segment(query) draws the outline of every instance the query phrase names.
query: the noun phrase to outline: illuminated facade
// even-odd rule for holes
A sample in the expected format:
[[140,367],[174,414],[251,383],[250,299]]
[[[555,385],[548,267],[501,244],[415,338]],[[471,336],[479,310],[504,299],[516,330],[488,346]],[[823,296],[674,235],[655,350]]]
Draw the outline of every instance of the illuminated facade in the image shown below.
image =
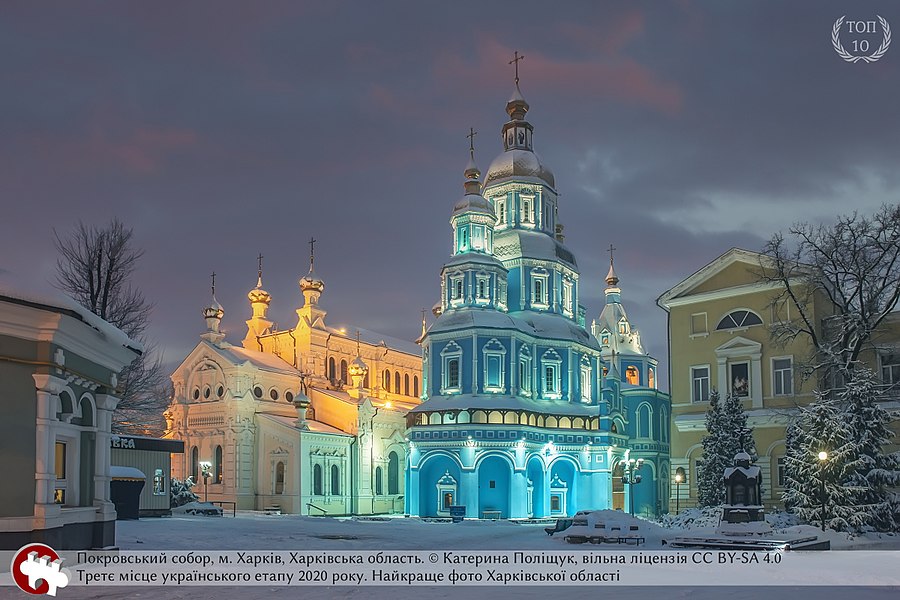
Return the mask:
[[[257,285],[248,295],[253,313],[241,346],[229,345],[219,327],[224,311],[215,300],[204,312],[208,327],[197,346],[173,373],[175,397],[167,412],[167,437],[184,440],[185,452],[173,466],[174,477],[193,477],[199,485],[194,489],[211,500],[234,501],[239,509],[278,509],[286,513],[321,515],[400,513],[404,512],[405,413],[419,402],[421,369],[420,348],[413,343],[393,339],[363,330],[338,329],[325,325],[326,312],[318,305],[325,283],[314,274],[311,261],[310,273],[299,281],[305,303],[297,310],[298,322],[293,329],[276,332],[266,314],[272,297],[262,288],[261,268]],[[204,483],[204,465],[210,476]]]
[[667,418],[668,398],[647,381],[657,364],[640,349],[617,362],[641,368],[645,379],[634,384],[621,384],[615,367],[604,377],[603,346],[585,327],[584,309],[580,304],[580,276],[574,255],[563,243],[562,226],[557,223],[557,192],[553,174],[533,151],[531,125],[525,118],[529,107],[517,87],[505,110],[511,119],[502,128],[504,152],[491,163],[482,186],[472,151],[465,173],[465,195],[454,207],[451,217],[453,254],[441,271],[441,303],[434,310],[438,317],[423,337],[424,402],[408,413],[409,462],[406,491],[408,512],[422,516],[449,516],[451,506],[465,506],[466,517],[519,518],[571,515],[580,509],[626,508],[632,501],[617,474],[624,459],[645,458],[640,471],[644,481],[633,488],[635,513],[656,513],[667,493],[666,482],[656,480],[656,472],[667,472],[667,450],[659,436],[668,429],[668,421],[634,435],[639,423],[636,412],[640,399],[646,399],[656,418]]

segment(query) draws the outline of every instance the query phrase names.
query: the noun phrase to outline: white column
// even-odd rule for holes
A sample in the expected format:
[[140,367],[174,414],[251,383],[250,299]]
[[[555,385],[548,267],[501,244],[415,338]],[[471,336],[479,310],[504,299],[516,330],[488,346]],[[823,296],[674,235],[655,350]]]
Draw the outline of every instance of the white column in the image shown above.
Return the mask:
[[719,391],[722,398],[728,395],[731,391],[731,386],[728,379],[727,368],[727,358],[723,356],[718,356],[717,358],[718,368],[717,381],[714,387],[711,382],[710,388],[715,387]]
[[117,397],[107,394],[98,393],[96,397],[97,409],[97,421],[94,486],[94,505],[99,506],[110,502],[110,483],[111,479],[110,470],[110,446],[112,413],[119,401]]
[[762,378],[761,357],[761,353],[751,354],[751,404],[752,408],[762,408],[763,404],[762,399]]
[[56,477],[55,466],[55,445],[56,439],[55,426],[56,418],[55,409],[59,401],[58,394],[66,384],[66,380],[45,374],[32,374],[36,386],[35,459],[35,501],[34,516],[43,518],[58,515],[61,508],[53,502]]

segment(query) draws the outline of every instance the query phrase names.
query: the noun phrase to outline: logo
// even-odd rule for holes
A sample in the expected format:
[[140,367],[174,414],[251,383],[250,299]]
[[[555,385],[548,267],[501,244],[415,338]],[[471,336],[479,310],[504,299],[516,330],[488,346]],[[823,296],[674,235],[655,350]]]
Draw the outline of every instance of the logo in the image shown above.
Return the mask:
[[[876,20],[858,21],[851,20],[845,21],[846,14],[835,21],[832,33],[832,43],[836,53],[847,62],[855,63],[861,61],[868,63],[875,62],[881,58],[887,51],[891,42],[891,33],[889,23],[882,17],[876,14],[877,20],[881,27],[882,39],[877,49],[872,54],[867,54],[873,45],[869,38],[860,36],[877,34]],[[841,31],[846,23],[848,33],[855,36],[850,42],[853,53],[846,50],[840,39]]]
[[24,546],[16,552],[11,563],[11,573],[16,584],[21,590],[30,594],[56,596],[57,589],[68,586],[70,572],[66,569],[61,569],[62,560],[52,548],[43,544],[36,543]]

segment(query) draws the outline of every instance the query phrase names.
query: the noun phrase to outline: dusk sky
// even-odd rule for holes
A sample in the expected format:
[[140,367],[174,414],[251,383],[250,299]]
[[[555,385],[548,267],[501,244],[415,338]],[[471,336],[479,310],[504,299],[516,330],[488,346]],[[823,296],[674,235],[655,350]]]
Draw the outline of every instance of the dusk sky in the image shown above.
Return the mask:
[[[885,2],[463,2],[225,2],[6,2],[0,7],[0,268],[36,284],[54,278],[53,230],[68,233],[79,220],[101,226],[115,216],[134,229],[136,245],[146,250],[135,281],[155,305],[150,333],[165,350],[166,363],[177,364],[205,329],[200,310],[209,302],[209,273],[214,269],[230,342],[239,343],[251,310],[245,294],[256,284],[256,255],[264,254],[264,286],[274,297],[269,314],[283,330],[294,326],[301,297],[296,281],[308,271],[308,238],[316,236],[316,271],[327,283],[321,302],[331,326],[360,326],[410,340],[419,334],[421,309],[438,301],[440,268],[451,252],[449,213],[462,193],[470,127],[476,128],[476,159],[483,171],[502,150],[500,133],[515,74],[508,62],[516,50],[526,57],[520,64],[521,87],[535,131],[535,150],[555,174],[567,244],[578,258],[588,321],[601,311],[609,245],[614,243],[624,302],[649,351],[666,364],[666,314],[654,304],[658,295],[733,246],[757,251],[772,234],[798,220],[827,220],[855,209],[868,213],[900,197],[900,40],[877,63],[847,63],[832,49],[832,28],[837,18],[873,20],[880,14],[900,32],[900,4]],[[883,41],[880,32],[866,37],[874,50]],[[851,49],[846,27],[840,40]]]

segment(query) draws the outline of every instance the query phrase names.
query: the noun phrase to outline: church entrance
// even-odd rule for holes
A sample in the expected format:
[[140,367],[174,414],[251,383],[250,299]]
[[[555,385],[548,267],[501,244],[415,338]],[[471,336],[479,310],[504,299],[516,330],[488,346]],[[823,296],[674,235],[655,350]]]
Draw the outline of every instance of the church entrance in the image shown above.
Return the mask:
[[613,471],[612,482],[612,510],[624,510],[625,506],[625,485],[623,480],[624,476],[624,470],[623,463],[619,462]]
[[511,480],[510,465],[507,460],[498,456],[489,456],[480,462],[478,468],[478,516],[482,518],[507,518],[511,517],[509,501]]

